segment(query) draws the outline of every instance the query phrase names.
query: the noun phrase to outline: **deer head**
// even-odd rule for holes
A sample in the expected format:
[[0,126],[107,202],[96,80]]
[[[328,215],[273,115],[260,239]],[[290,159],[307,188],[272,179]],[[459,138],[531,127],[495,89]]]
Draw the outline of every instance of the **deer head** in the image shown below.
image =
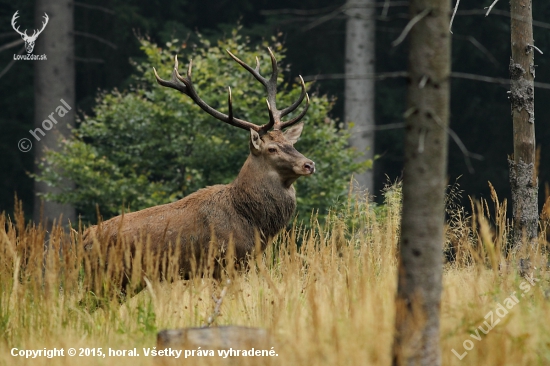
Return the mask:
[[32,35],[30,36],[27,35],[26,30],[23,32],[19,31],[19,25],[16,29],[16,20],[19,16],[17,10],[16,13],[13,15],[11,23],[14,30],[19,34],[20,34],[25,43],[25,46],[27,53],[32,53],[34,48],[35,42],[37,38],[42,32],[45,28],[48,23],[49,19],[48,15],[46,14],[42,17],[46,20],[41,24],[43,24],[42,29],[38,30],[34,30]]
[[[155,68],[154,72],[158,83],[163,86],[175,89],[187,95],[206,112],[217,119],[234,126],[250,131],[250,145],[251,157],[264,169],[252,169],[255,171],[276,172],[285,186],[289,187],[299,176],[312,174],[316,171],[314,162],[306,158],[293,147],[294,143],[298,140],[303,128],[303,123],[296,125],[305,115],[309,106],[309,97],[302,77],[300,75],[301,95],[292,105],[280,110],[276,106],[277,82],[278,71],[277,62],[270,48],[268,48],[272,65],[272,73],[269,79],[262,77],[259,72],[260,67],[258,58],[256,58],[256,67],[252,68],[227,50],[228,54],[238,63],[255,77],[265,88],[267,92],[267,107],[270,121],[262,126],[234,117],[232,109],[232,96],[230,86],[228,90],[228,114],[221,113],[208,105],[198,95],[192,83],[192,61],[190,61],[186,77],[181,76],[178,71],[178,63],[177,56],[175,56],[175,63],[170,80],[163,80],[158,75]],[[306,104],[302,111],[295,117],[283,123],[282,118],[295,110],[302,102],[305,96]],[[288,131],[282,132],[283,128],[292,127]]]
[[293,146],[300,136],[303,128],[303,123],[300,123],[283,132],[279,130],[268,131],[264,136],[251,129],[250,144],[251,157],[249,161],[257,160],[258,169],[254,169],[255,172],[260,171],[264,173],[268,178],[273,178],[278,177],[283,186],[287,188],[291,186],[294,181],[301,176],[312,175],[315,171],[315,163],[301,154]]

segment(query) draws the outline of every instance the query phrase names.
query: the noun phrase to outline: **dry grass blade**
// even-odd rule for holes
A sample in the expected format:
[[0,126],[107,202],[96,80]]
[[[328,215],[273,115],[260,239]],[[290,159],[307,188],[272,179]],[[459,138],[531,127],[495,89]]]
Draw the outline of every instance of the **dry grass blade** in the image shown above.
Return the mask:
[[[29,359],[11,356],[11,349],[101,348],[107,357],[80,357],[78,365],[153,365],[159,360],[145,356],[143,350],[155,348],[158,330],[199,327],[204,324],[231,325],[265,329],[271,336],[270,345],[278,356],[248,360],[242,357],[233,358],[237,364],[334,365],[389,364],[395,317],[396,263],[401,205],[400,183],[384,189],[385,204],[376,205],[355,195],[332,211],[325,224],[312,217],[310,229],[297,221],[290,230],[281,234],[247,271],[228,272],[230,288],[208,278],[181,280],[174,262],[180,253],[175,250],[161,258],[151,254],[147,236],[142,236],[139,248],[133,251],[122,242],[120,248],[105,246],[90,252],[81,247],[81,230],[67,234],[60,230],[52,230],[45,252],[46,234],[42,228],[26,223],[20,205],[14,217],[0,216],[0,365],[67,365],[65,357]],[[531,254],[532,270],[526,272],[533,285],[515,271],[498,271],[499,263],[506,259],[512,264],[515,258],[504,258],[507,219],[505,202],[494,202],[496,213],[490,216],[488,203],[471,200],[472,210],[461,207],[461,191],[456,184],[449,191],[446,236],[454,255],[445,265],[441,325],[442,363],[448,365],[479,364],[541,365],[541,346],[550,343],[546,325],[549,320],[550,306],[545,296],[545,269],[536,264],[545,259],[545,252]],[[484,316],[515,291],[519,301],[488,335],[479,332],[481,339],[461,362],[451,351],[464,352],[462,345],[484,320]],[[180,356],[192,365],[223,365],[228,360],[216,355],[211,357]],[[124,263],[132,263],[125,295],[115,289],[123,278]],[[140,357],[109,356],[109,350],[131,350],[136,348]],[[548,197],[541,218],[550,217],[550,201]],[[491,200],[499,200],[494,191]],[[85,291],[92,284],[94,291]]]

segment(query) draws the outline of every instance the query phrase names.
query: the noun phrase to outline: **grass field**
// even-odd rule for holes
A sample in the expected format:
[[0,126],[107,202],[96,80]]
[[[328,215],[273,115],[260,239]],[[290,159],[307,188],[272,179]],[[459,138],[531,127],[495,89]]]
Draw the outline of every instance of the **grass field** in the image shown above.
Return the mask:
[[[191,365],[247,364],[286,365],[389,365],[394,323],[394,299],[396,288],[396,255],[399,231],[400,191],[394,187],[386,191],[386,206],[376,208],[368,204],[346,208],[332,214],[325,224],[319,225],[312,219],[312,229],[304,229],[297,225],[291,231],[281,234],[277,240],[247,273],[230,273],[231,283],[228,287],[215,325],[242,325],[265,328],[270,331],[277,356],[228,358],[195,356],[181,362]],[[156,333],[163,329],[202,326],[215,309],[212,295],[220,296],[221,284],[208,279],[159,281],[159,271],[146,270],[148,281],[144,290],[120,303],[116,295],[90,300],[84,290],[91,261],[76,244],[80,236],[74,232],[69,239],[59,230],[51,232],[48,253],[44,256],[45,231],[25,223],[22,212],[18,211],[13,219],[0,215],[0,365],[154,365],[162,359],[144,355],[143,349],[156,347]],[[463,209],[452,203],[451,193],[445,252],[455,260],[445,264],[443,293],[441,307],[441,346],[444,365],[550,365],[550,315],[545,268],[533,270],[533,278],[522,278],[515,269],[506,270],[501,264],[505,262],[500,253],[508,235],[505,208],[494,195],[494,209],[489,210],[488,203],[473,204],[475,214],[469,217]],[[11,355],[22,350],[39,350],[64,349],[65,356],[28,358]],[[96,276],[106,284],[113,275],[114,268],[105,266]],[[108,350],[135,350],[140,357],[110,356]],[[533,264],[544,254],[545,244],[531,255]],[[548,217],[541,219],[541,243],[545,243],[545,230]],[[109,257],[109,263],[125,261],[124,252],[118,257]],[[76,348],[77,356],[67,356],[68,348]],[[97,356],[78,356],[79,352],[91,354],[95,351]],[[97,357],[99,347],[107,357]],[[172,271],[168,264],[164,273]]]

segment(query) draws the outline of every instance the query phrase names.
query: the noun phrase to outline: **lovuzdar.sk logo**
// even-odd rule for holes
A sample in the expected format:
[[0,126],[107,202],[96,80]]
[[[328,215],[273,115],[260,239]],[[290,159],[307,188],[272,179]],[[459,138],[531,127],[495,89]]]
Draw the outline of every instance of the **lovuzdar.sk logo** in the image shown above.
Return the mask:
[[16,27],[16,21],[19,16],[17,10],[12,18],[11,24],[14,30],[19,34],[20,34],[25,44],[25,47],[27,54],[25,55],[14,54],[14,60],[47,60],[46,54],[40,55],[36,55],[32,54],[35,44],[37,37],[43,32],[45,28],[48,23],[49,19],[48,14],[44,13],[42,25],[42,29],[38,30],[34,29],[32,35],[27,35],[27,28],[22,33],[19,29],[19,26]]

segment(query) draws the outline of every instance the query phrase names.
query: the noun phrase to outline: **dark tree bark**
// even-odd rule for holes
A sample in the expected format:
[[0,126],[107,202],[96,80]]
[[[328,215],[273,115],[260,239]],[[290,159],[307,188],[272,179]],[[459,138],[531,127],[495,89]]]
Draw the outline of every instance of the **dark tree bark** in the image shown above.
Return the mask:
[[449,114],[450,35],[448,31],[450,11],[450,0],[412,0],[410,6],[410,18],[418,21],[413,27],[410,33],[408,68],[408,108],[406,112],[406,126],[403,181],[403,204],[396,304],[396,331],[393,349],[393,365],[441,365],[441,356],[439,342],[439,321],[443,258],[442,251],[444,240],[444,200],[447,159],[447,133]]
[[[345,121],[353,124],[350,145],[364,154],[359,160],[373,159],[374,155],[375,97],[375,79],[356,76],[374,75],[375,71],[375,0],[348,0],[346,4],[348,17],[346,27],[346,49],[345,70],[346,74],[345,87]],[[366,188],[370,194],[374,193],[373,169],[371,169],[363,173],[356,175],[355,178],[360,188]]]
[[[35,174],[39,175],[39,168],[38,163],[43,160],[46,149],[54,150],[58,149],[59,137],[69,135],[69,125],[74,125],[75,97],[75,81],[73,19],[73,2],[69,0],[37,0],[35,7],[35,22],[40,29],[45,12],[49,17],[49,23],[37,40],[34,53],[47,55],[47,61],[35,61],[35,107],[34,128],[43,129],[44,135],[37,133],[41,141],[34,142],[35,150]],[[38,195],[46,193],[58,193],[71,188],[73,183],[66,181],[63,187],[52,187],[43,182],[35,181],[34,218],[36,223],[42,221],[49,229],[54,221],[62,215],[65,224],[69,218],[74,224],[77,218],[73,206],[46,201]],[[62,98],[72,109],[60,119],[54,115],[58,123],[52,126],[50,130],[44,130],[43,123],[49,116],[61,103]]]
[[513,123],[514,153],[513,158],[508,160],[509,164],[513,209],[513,245],[514,249],[520,249],[524,240],[532,245],[536,242],[538,227],[538,179],[535,167],[535,137],[534,114],[534,82],[535,74],[534,55],[535,51],[534,46],[532,20],[532,0],[511,0],[511,43],[512,55],[509,66],[511,82],[510,98]]

